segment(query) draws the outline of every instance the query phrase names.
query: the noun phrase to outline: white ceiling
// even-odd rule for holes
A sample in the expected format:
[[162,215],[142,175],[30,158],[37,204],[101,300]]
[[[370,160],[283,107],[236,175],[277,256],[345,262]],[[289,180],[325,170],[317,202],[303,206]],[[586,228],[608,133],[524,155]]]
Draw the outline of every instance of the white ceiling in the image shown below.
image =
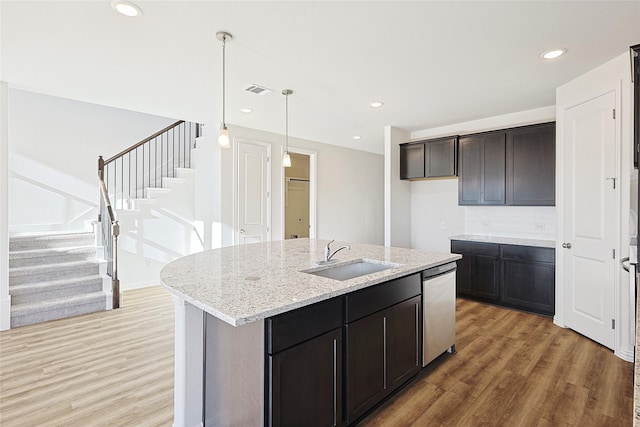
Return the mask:
[[[285,99],[280,90],[291,87],[289,122],[290,136],[382,153],[385,124],[412,131],[552,105],[556,87],[627,51],[630,45],[640,43],[640,1],[513,1],[509,2],[353,1],[274,2],[270,1],[136,1],[144,13],[140,18],[126,18],[113,11],[109,1],[4,1],[0,2],[1,41],[0,78],[16,88],[169,117],[211,123],[221,121],[221,44],[214,36],[219,29],[230,32],[234,39],[227,44],[227,123],[284,134]],[[540,60],[540,53],[553,47],[566,47],[569,53],[555,62]],[[264,97],[244,93],[241,88],[253,82],[275,90]],[[378,109],[369,108],[369,101],[380,100],[386,104]],[[249,116],[239,111],[243,106],[255,109]],[[353,135],[362,135],[361,141],[352,140]]]

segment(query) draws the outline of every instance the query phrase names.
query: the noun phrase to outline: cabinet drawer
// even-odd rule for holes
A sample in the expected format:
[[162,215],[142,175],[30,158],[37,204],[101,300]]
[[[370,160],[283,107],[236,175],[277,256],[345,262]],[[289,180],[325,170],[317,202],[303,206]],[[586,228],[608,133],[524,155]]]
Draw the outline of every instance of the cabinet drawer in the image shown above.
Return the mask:
[[530,261],[538,262],[555,263],[555,250],[552,248],[547,248],[526,246],[510,245],[502,245],[501,247],[502,257],[505,258]]
[[320,335],[333,329],[341,327],[342,323],[342,297],[339,297],[324,301],[267,319],[265,327],[266,331],[266,344],[268,353],[273,354],[297,344]]
[[479,255],[492,256],[496,257],[499,256],[499,245],[495,243],[484,243],[467,241],[463,241],[451,240],[451,252],[456,253],[462,254]]
[[412,275],[381,284],[346,295],[345,300],[345,321],[348,323],[356,320],[410,298],[421,294],[421,284],[420,273]]

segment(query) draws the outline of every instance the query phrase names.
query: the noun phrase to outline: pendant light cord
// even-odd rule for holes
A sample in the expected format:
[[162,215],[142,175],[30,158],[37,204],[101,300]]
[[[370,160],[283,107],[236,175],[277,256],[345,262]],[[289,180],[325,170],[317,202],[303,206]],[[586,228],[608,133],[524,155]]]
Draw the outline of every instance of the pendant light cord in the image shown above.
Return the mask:
[[225,111],[225,104],[226,92],[225,94],[226,80],[225,72],[226,68],[225,59],[226,40],[226,36],[222,36],[222,57],[223,55],[222,62],[223,66],[222,77],[223,83],[222,87],[223,109],[223,113],[222,111],[223,117],[223,126],[226,126]]
[[286,124],[285,128],[286,136],[286,153],[288,153],[288,96],[290,95],[286,94],[286,110],[285,108],[286,114]]

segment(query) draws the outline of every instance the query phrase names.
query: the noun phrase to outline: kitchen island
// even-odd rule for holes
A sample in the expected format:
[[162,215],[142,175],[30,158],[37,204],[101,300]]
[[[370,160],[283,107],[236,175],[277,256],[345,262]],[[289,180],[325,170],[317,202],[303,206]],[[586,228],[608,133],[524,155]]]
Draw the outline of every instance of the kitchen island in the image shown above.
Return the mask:
[[[223,425],[268,425],[265,413],[272,385],[264,379],[272,373],[270,362],[278,346],[274,331],[293,327],[293,335],[297,334],[296,323],[300,330],[321,329],[317,324],[327,324],[333,312],[340,317],[340,326],[334,329],[333,350],[334,360],[341,344],[343,308],[348,306],[347,298],[351,295],[365,296],[363,289],[377,287],[385,296],[386,289],[414,289],[422,271],[458,260],[460,255],[428,252],[363,244],[352,244],[335,256],[336,262],[328,266],[347,264],[363,260],[384,265],[388,269],[344,280],[336,280],[311,273],[329,267],[318,265],[328,240],[297,239],[228,247],[190,255],[168,264],[161,272],[161,282],[173,294],[176,312],[175,349],[174,426]],[[290,312],[295,316],[302,310],[311,310],[313,322],[305,317],[290,317],[296,321],[287,326],[286,319]],[[333,364],[334,383],[342,383]],[[333,413],[336,424],[340,425],[342,417]],[[345,243],[335,242],[333,248],[340,248]],[[413,300],[420,304],[420,298],[412,294]],[[333,401],[342,400],[334,392]]]

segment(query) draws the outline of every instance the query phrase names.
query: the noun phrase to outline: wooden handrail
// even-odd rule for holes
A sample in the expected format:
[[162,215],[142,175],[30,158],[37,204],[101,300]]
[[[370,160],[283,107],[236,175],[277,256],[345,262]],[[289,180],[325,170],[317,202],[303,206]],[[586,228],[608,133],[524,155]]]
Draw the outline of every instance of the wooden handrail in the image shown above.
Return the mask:
[[105,165],[110,163],[118,158],[127,154],[139,147],[150,141],[171,129],[176,127],[185,122],[184,120],[180,120],[163,129],[148,137],[128,148],[104,161]]

